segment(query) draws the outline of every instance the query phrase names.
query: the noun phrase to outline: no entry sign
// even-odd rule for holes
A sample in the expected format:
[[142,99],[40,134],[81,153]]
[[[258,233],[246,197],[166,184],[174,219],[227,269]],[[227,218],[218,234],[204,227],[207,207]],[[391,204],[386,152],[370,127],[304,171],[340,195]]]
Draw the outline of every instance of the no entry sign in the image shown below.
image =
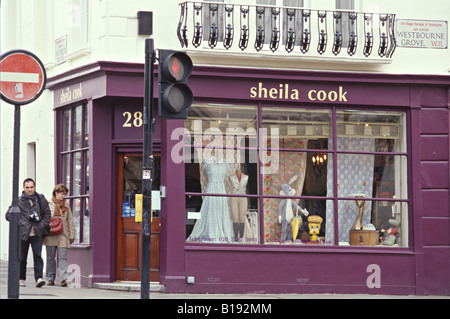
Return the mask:
[[1,56],[0,73],[0,84],[1,98],[7,102],[16,105],[22,105],[30,103],[39,97],[45,87],[46,81],[46,74],[45,69],[41,61],[33,53],[23,50],[13,50],[7,52]]

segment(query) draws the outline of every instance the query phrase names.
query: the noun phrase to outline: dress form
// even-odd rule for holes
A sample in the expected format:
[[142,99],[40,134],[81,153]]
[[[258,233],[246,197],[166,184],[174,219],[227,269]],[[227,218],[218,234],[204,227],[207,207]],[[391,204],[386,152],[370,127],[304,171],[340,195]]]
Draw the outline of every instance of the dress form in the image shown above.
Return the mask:
[[[244,228],[248,205],[248,201],[246,197],[231,197],[230,203],[231,209],[231,215],[232,217],[234,234],[236,239],[242,238],[244,233]],[[230,180],[232,187],[232,194],[237,194],[242,195],[246,193],[246,188],[248,180],[248,175],[243,174],[241,170],[237,168],[236,173],[230,176]]]
[[[221,243],[231,241],[233,234],[231,220],[229,214],[229,207],[227,197],[223,196],[205,196],[200,211],[200,217],[195,224],[193,230],[187,241],[208,242],[214,242]],[[217,161],[215,156],[211,156],[203,161],[203,165],[208,177],[208,183],[206,189],[206,193],[221,194],[226,194],[224,181],[229,169],[229,164],[224,161],[219,156]]]

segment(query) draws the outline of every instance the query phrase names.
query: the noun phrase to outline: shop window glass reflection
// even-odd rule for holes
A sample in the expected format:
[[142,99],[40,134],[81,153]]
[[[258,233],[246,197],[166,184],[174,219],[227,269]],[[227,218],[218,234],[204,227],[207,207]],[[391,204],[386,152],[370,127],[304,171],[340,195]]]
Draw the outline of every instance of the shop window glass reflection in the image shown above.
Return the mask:
[[268,244],[313,245],[333,245],[333,237],[325,238],[326,228],[326,224],[325,207],[328,205],[332,206],[334,202],[330,201],[313,199],[293,199],[289,197],[283,198],[275,198],[265,197],[263,201],[264,205],[264,243]]
[[[259,222],[258,213],[258,201],[256,197],[258,193],[257,139],[256,134],[257,111],[255,106],[199,105],[193,105],[190,110],[188,119],[185,123],[185,153],[186,217],[187,242],[239,243],[256,243],[259,238],[249,237],[248,232],[254,233],[257,226],[249,228],[250,223]],[[221,196],[210,196],[215,193]],[[196,196],[200,193],[205,196]],[[233,195],[228,198],[227,194]]]
[[89,199],[90,198],[87,197],[83,198],[84,204],[84,212],[83,223],[84,221],[83,228],[83,241],[86,242],[90,242],[90,216],[89,211],[90,213],[89,206]]
[[[405,113],[330,109],[261,107],[230,105],[205,105],[194,105],[185,123],[185,137],[184,142],[186,198],[186,240],[191,243],[231,243],[311,245],[341,245],[362,246],[351,241],[350,231],[373,231],[378,234],[370,246],[408,247],[408,210],[406,134]],[[233,217],[233,204],[244,200],[246,223],[252,218],[257,219],[258,241],[238,240],[240,220]],[[384,229],[390,229],[389,224],[398,224],[399,239],[393,245],[385,245],[383,238]],[[239,174],[247,175],[245,190],[235,193],[229,180]],[[230,139],[224,133],[229,127],[241,129],[241,137]],[[351,228],[359,215],[360,206],[364,210],[357,230]],[[359,196],[364,197],[364,205],[356,206],[355,199]],[[358,233],[353,236],[365,236]]]
[[71,149],[71,111],[72,110],[68,109],[63,111],[62,130],[62,135],[63,151],[67,151]]
[[81,152],[77,152],[73,154],[73,177],[74,184],[72,190],[73,195],[78,197],[81,193]]
[[[338,202],[338,223],[339,235],[338,244],[342,246],[373,246],[396,247],[408,247],[408,210],[408,206],[406,202],[384,201],[375,201],[369,200],[365,197],[356,195],[354,200],[343,200]],[[328,232],[325,236],[332,236]],[[331,241],[331,238],[326,239]]]
[[77,149],[82,147],[82,110],[81,106],[79,106],[74,109],[74,136],[73,134],[74,140],[74,148]]
[[88,109],[87,105],[84,105],[84,115],[85,113],[84,120],[84,147],[89,147],[89,122]]
[[[262,128],[267,130],[274,129],[278,129],[278,139],[277,144],[280,149],[306,149],[315,145],[308,146],[308,140],[321,141],[321,148],[331,149],[332,145],[331,134],[331,110],[325,110],[284,108],[262,107]],[[274,143],[268,145],[269,149]]]
[[89,194],[89,152],[84,152],[84,157],[85,155],[84,162],[84,188],[83,193],[85,194]]
[[82,240],[81,239],[81,226],[82,228],[80,215],[81,205],[81,200],[79,199],[73,199],[72,202],[72,209],[74,221],[75,233],[75,242],[79,244]]
[[88,204],[89,184],[89,135],[88,106],[85,104],[81,105],[75,105],[61,110],[61,137],[59,153],[60,181],[68,187],[70,193],[66,197],[71,203],[74,215],[76,234],[76,238],[75,242],[79,244],[88,244],[90,239],[90,224]]
[[62,182],[70,191],[70,154],[65,154],[63,155],[62,156],[61,164],[62,166]]
[[223,196],[192,196],[188,195],[186,198],[186,231],[187,237],[186,241],[192,243],[244,244],[258,244],[260,240],[259,237],[259,226],[258,201],[252,199],[252,198],[236,196],[231,197]]

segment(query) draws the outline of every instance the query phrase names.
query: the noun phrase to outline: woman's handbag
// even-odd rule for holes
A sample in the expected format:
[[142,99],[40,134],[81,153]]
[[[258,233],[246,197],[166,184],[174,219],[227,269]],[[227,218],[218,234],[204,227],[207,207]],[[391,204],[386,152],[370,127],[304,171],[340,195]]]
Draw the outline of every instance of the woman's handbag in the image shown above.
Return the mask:
[[51,218],[50,225],[49,223],[50,229],[49,236],[52,236],[60,234],[63,232],[63,220],[59,218],[55,217],[56,218]]

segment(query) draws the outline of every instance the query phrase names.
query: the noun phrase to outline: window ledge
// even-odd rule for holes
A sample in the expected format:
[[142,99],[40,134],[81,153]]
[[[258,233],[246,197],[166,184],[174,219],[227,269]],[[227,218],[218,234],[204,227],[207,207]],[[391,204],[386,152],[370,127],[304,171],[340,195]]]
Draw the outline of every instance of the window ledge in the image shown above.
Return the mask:
[[383,65],[391,64],[394,59],[388,58],[374,58],[335,56],[315,56],[287,53],[260,52],[252,54],[240,52],[224,51],[218,52],[218,50],[205,49],[197,50],[186,50],[187,54],[191,57],[195,65],[208,65],[236,67],[258,68],[262,66],[267,69],[269,65],[272,68],[300,69],[311,68],[317,69],[318,64],[321,68],[334,69],[342,69],[349,68],[353,69],[356,65],[359,68],[370,70],[376,69]]
[[65,60],[67,61],[71,61],[84,56],[90,55],[92,51],[92,49],[91,47],[87,47],[82,49],[74,51],[71,53],[65,55]]
[[90,249],[91,247],[91,245],[87,243],[73,243],[75,244],[71,244],[70,248],[73,249]]
[[390,254],[413,255],[417,254],[410,248],[406,247],[389,247],[379,246],[375,247],[351,246],[344,246],[324,245],[319,247],[315,244],[314,247],[306,245],[296,246],[261,244],[255,245],[233,244],[228,245],[226,244],[213,244],[191,243],[185,243],[185,251],[222,251],[245,252],[251,251],[254,252],[266,252],[289,253],[327,253],[350,254]]
[[54,61],[50,61],[46,63],[45,62],[44,66],[46,70],[47,71],[51,71],[55,68],[55,64],[56,65]]

